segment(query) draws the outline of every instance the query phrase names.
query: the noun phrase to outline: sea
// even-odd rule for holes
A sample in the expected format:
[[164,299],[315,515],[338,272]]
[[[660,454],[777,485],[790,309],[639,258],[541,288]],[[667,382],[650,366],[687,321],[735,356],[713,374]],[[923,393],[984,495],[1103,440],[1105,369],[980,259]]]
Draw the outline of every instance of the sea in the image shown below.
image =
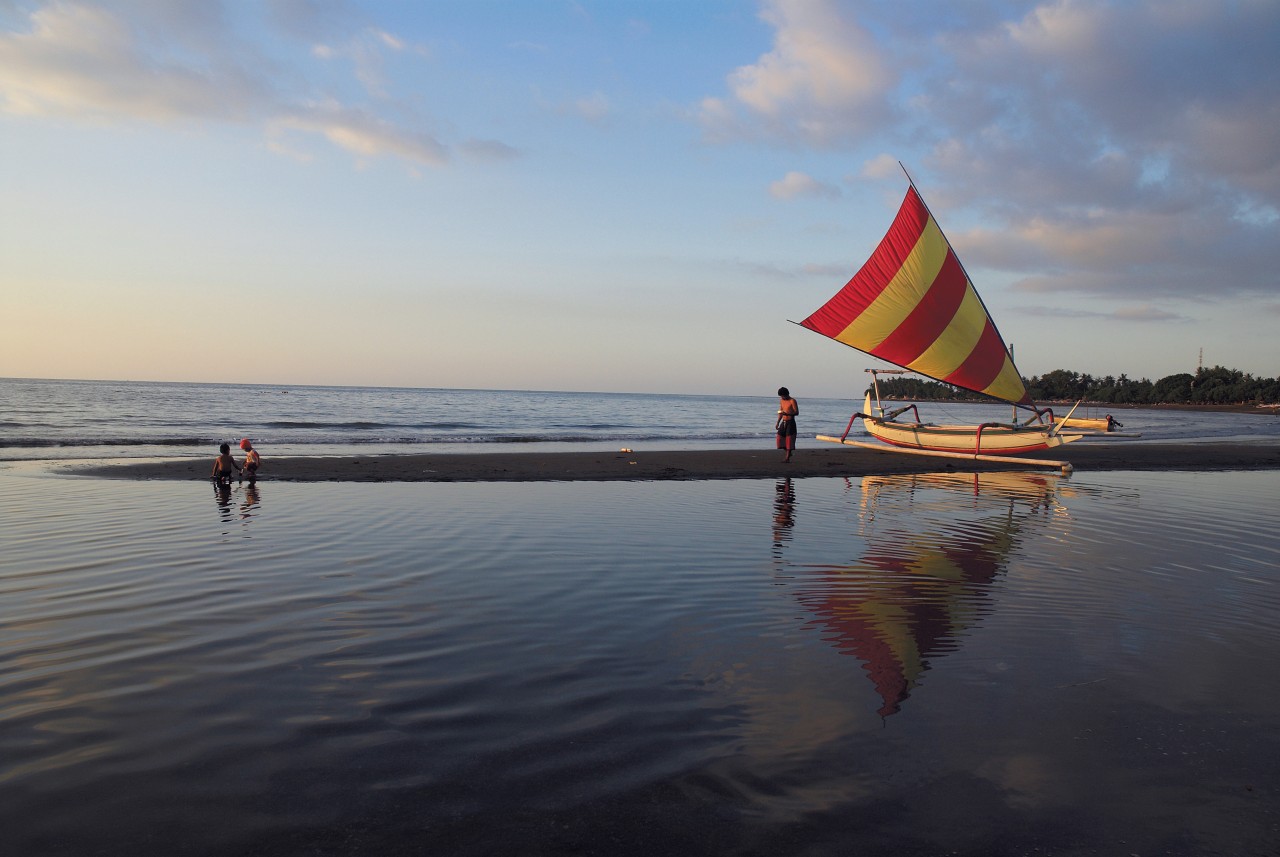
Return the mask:
[[[249,436],[270,454],[397,451],[636,446],[672,449],[771,443],[774,398],[25,381],[0,381],[0,854],[21,857],[219,855],[1264,855],[1280,853],[1280,534],[1280,471],[971,473],[689,481],[477,483],[259,483],[220,491],[203,481],[103,479],[71,475],[74,459],[211,455],[210,445]],[[1142,438],[1274,440],[1273,416],[1126,411],[1116,415]],[[800,398],[803,431],[843,427],[851,403]]]
[[[655,450],[768,447],[773,443],[777,397],[576,392],[296,386],[99,381],[0,379],[0,460],[216,457],[218,444],[249,437],[264,456],[382,454],[506,449],[590,451],[623,447]],[[1107,442],[1252,442],[1280,440],[1280,420],[1274,412],[1263,414],[1127,409],[1114,412],[1126,437],[1108,438]],[[810,398],[793,388],[801,406],[800,435],[842,434],[862,400]],[[969,423],[1013,417],[1012,409],[1000,405],[922,403],[921,418],[934,423]],[[1076,415],[1102,416],[1099,408],[1083,408]]]

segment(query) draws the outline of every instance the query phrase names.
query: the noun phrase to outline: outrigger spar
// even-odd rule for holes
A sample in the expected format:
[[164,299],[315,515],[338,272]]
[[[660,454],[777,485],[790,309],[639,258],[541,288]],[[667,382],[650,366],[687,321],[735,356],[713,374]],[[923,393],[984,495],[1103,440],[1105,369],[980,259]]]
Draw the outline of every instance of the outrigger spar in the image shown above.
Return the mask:
[[[846,439],[854,421],[861,416],[868,434],[903,450],[966,457],[1005,456],[1050,448],[1079,439],[1081,435],[1063,435],[1050,410],[1038,408],[1030,398],[1010,352],[958,258],[912,182],[893,223],[869,259],[845,286],[799,325],[901,368],[897,370],[871,370],[873,381],[866,394],[862,411],[854,414],[841,438],[818,436],[820,440],[862,445]],[[915,404],[886,413],[880,401],[876,375],[909,371],[1025,409],[1031,413],[1025,422],[990,422],[977,425],[939,425],[921,422]],[[1028,459],[1033,464],[1054,466],[1062,463]],[[915,421],[898,419],[911,410]]]

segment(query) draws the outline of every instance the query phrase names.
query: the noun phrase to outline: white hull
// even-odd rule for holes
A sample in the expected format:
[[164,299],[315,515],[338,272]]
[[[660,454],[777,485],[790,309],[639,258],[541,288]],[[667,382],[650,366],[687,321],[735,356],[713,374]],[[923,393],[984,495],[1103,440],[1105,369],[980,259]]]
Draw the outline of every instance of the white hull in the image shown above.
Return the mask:
[[1013,426],[1005,424],[982,425],[943,425],[903,422],[873,416],[870,394],[865,399],[863,423],[867,432],[880,441],[903,448],[961,453],[992,455],[1011,455],[1048,449],[1080,439],[1081,435],[1065,435],[1054,433],[1051,426]]

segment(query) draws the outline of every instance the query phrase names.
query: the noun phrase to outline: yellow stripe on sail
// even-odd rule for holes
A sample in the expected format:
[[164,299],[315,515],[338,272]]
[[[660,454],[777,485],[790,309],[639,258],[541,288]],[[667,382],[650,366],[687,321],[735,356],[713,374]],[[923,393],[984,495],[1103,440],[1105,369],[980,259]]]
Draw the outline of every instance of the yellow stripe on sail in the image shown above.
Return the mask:
[[913,618],[900,604],[881,599],[871,598],[859,605],[856,612],[867,622],[876,628],[879,638],[886,643],[901,667],[903,676],[910,684],[924,671],[918,640],[913,632]]
[[964,296],[950,324],[942,336],[906,367],[929,377],[942,379],[949,376],[960,367],[973,351],[985,329],[988,316],[971,283],[967,282]]
[[908,563],[908,567],[911,572],[932,580],[945,581],[949,583],[966,581],[965,571],[941,549],[911,543],[912,548],[919,548],[919,554]]
[[993,382],[981,391],[985,394],[1011,402],[1019,402],[1026,394],[1026,390],[1017,370],[1010,359],[1006,354],[1002,369]]
[[920,237],[896,274],[876,298],[834,339],[864,351],[871,352],[893,333],[915,308],[936,278],[947,256],[949,247],[935,221],[930,217]]

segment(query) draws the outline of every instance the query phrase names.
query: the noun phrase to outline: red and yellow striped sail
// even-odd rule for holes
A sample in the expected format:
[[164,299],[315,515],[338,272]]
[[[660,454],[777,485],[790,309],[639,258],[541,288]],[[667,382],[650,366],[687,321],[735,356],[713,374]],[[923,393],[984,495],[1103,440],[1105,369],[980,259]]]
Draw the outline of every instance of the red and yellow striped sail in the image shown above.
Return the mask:
[[1032,404],[1009,352],[955,254],[914,187],[910,188],[890,229],[866,263],[843,288],[800,324],[810,329],[883,360],[943,382],[1020,405]]

